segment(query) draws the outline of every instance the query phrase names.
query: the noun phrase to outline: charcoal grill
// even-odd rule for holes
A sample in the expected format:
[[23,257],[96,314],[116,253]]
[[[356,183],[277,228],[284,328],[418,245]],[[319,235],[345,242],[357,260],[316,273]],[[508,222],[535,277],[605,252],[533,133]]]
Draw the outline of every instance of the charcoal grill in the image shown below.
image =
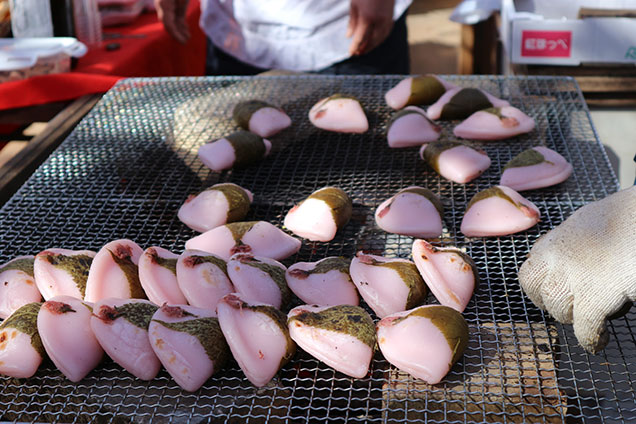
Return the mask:
[[[483,282],[464,313],[471,331],[469,348],[442,383],[431,387],[396,370],[377,353],[366,378],[353,380],[299,351],[268,386],[256,390],[233,362],[194,393],[182,392],[165,371],[149,383],[137,380],[108,359],[80,383],[71,383],[47,361],[33,378],[22,380],[0,378],[0,418],[7,421],[68,422],[161,422],[302,423],[325,422],[395,423],[416,422],[445,423],[499,422],[509,423],[628,422],[636,419],[636,385],[632,375],[636,361],[636,343],[631,325],[633,313],[612,322],[610,344],[600,355],[588,355],[578,345],[570,328],[561,326],[534,306],[520,289],[516,274],[533,242],[581,206],[618,190],[618,183],[592,125],[588,110],[574,79],[543,77],[447,77],[456,84],[482,88],[507,100],[536,119],[536,131],[507,141],[478,143],[492,158],[492,167],[476,180],[462,186],[441,178],[419,159],[416,148],[388,149],[384,133],[391,114],[382,95],[401,79],[395,76],[363,77],[286,76],[282,77],[131,79],[117,83],[0,211],[0,263],[20,254],[33,254],[50,247],[97,250],[111,239],[130,238],[145,248],[155,244],[180,253],[193,233],[177,219],[177,210],[188,194],[217,182],[232,181],[255,192],[255,200],[247,220],[266,220],[280,226],[286,211],[312,191],[326,185],[337,185],[353,196],[353,220],[329,243],[305,243],[298,254],[284,262],[313,261],[332,255],[353,256],[359,249],[393,257],[410,258],[412,238],[384,233],[374,224],[373,211],[382,201],[407,185],[422,185],[439,194],[444,205],[445,231],[437,244],[462,247],[475,261]],[[541,209],[542,222],[525,232],[498,238],[466,238],[458,231],[465,207],[474,193],[498,183],[502,166],[523,149],[542,144],[563,154],[574,166],[574,174],[561,185],[524,193]],[[262,99],[284,107],[295,124],[273,139],[273,153],[257,166],[214,175],[196,157],[197,147],[237,129],[230,118],[233,105],[241,99]],[[314,128],[307,120],[308,109],[319,99],[337,92],[358,96],[369,114],[370,130],[362,135],[334,134]],[[452,138],[452,125],[443,123],[444,137]]]

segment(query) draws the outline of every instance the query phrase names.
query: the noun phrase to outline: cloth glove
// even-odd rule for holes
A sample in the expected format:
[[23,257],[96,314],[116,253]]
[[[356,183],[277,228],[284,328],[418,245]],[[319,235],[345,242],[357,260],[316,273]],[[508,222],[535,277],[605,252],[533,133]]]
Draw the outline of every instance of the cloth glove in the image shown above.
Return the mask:
[[606,326],[606,319],[622,311],[624,306],[636,300],[636,185],[582,207],[561,224],[537,240],[519,271],[519,280],[522,288],[535,305],[551,314],[557,321],[567,324],[573,324],[575,334],[580,344],[589,352],[596,353],[607,345],[609,337]]

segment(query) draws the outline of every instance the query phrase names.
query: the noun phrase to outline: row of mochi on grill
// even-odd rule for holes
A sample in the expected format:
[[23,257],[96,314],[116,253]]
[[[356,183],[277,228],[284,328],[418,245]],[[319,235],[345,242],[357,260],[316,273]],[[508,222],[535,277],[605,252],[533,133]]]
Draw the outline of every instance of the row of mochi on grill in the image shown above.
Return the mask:
[[[90,264],[88,251],[48,250],[30,260],[33,270],[29,273],[29,258],[17,258],[0,268],[2,279],[8,280],[4,295],[14,295],[21,285],[34,286],[32,279],[53,274],[34,271],[40,263],[57,277],[43,282],[50,288],[60,287],[44,304],[39,304],[39,295],[11,314],[0,327],[0,373],[24,379],[35,373],[46,352],[58,368],[72,381],[79,381],[98,365],[105,351],[117,363],[140,379],[149,380],[156,376],[162,364],[183,389],[195,391],[226,362],[229,349],[248,379],[257,386],[265,385],[291,357],[295,349],[292,339],[306,351],[339,371],[356,378],[363,378],[368,371],[376,341],[373,319],[358,304],[357,288],[370,307],[382,318],[378,325],[378,345],[390,363],[432,384],[439,382],[462,353],[467,343],[467,327],[460,313],[468,303],[478,279],[476,268],[468,256],[455,249],[437,249],[421,239],[413,243],[414,262],[359,253],[351,262],[341,258],[326,258],[314,263],[297,263],[288,269],[273,259],[236,253],[227,262],[211,253],[187,251],[178,259],[166,249],[148,248],[142,257],[149,257],[146,273],[154,276],[152,302],[139,299],[141,288],[131,284],[132,271],[139,262],[140,274],[143,262],[134,259],[141,249],[130,240],[118,240],[105,245],[93,260],[109,279],[104,285],[128,284],[128,293],[115,296],[110,292],[92,302],[64,293],[64,289],[76,284],[72,293],[91,283],[78,281],[78,271]],[[198,275],[196,302],[179,303],[180,263],[191,269],[187,276]],[[394,345],[407,342],[398,326],[401,321],[411,321],[413,334],[435,342],[416,347],[420,354],[413,356],[413,346],[396,349]],[[285,317],[278,309],[290,300],[289,288],[310,305],[296,307]],[[442,305],[418,307],[425,300],[427,289],[422,275]],[[102,254],[111,259],[106,272]]]
[[[436,76],[407,77],[386,93],[385,98],[388,105],[395,109],[403,109],[393,115],[388,125],[387,140],[390,147],[405,147],[421,145],[439,138],[442,130],[430,120],[466,119],[454,128],[454,134],[459,137],[477,140],[499,140],[532,131],[535,125],[534,120],[504,100],[499,99],[480,89],[459,87]],[[240,101],[233,109],[233,119],[242,130],[201,146],[198,153],[200,160],[211,170],[218,172],[235,167],[246,166],[257,162],[269,154],[272,144],[266,138],[274,135],[291,125],[291,119],[282,109],[261,100]],[[350,133],[365,133],[369,126],[363,107],[356,98],[342,94],[335,94],[317,102],[309,111],[309,120],[316,127],[330,131]],[[433,103],[426,112],[415,105],[429,104]]]
[[[212,187],[187,200],[181,208],[178,216],[188,226],[203,233],[192,238],[186,242],[186,248],[213,252],[222,255],[227,255],[227,249],[242,249],[235,246],[235,241],[243,237],[238,229],[252,225],[253,222],[238,222],[233,225],[224,225],[229,221],[243,218],[249,209],[250,193],[233,183],[223,183]],[[470,237],[507,235],[528,229],[537,223],[540,217],[539,208],[510,187],[499,185],[479,192],[468,203],[460,228],[463,234]],[[438,196],[427,188],[412,186],[401,190],[390,198],[383,201],[375,210],[375,221],[379,228],[391,233],[422,238],[441,237],[443,229],[443,205]],[[329,242],[350,221],[353,208],[352,201],[342,189],[335,187],[326,187],[318,190],[290,209],[284,219],[284,226],[296,235],[311,241]],[[273,249],[283,254],[289,249],[299,249],[301,242],[289,236],[271,224],[262,222],[272,227],[272,233],[276,233],[281,240],[276,246],[269,246],[268,241],[249,236],[250,252],[258,251],[261,247],[265,250]],[[232,191],[243,192],[242,207],[236,204],[238,198],[227,194]],[[243,211],[241,215],[234,214],[239,209]],[[284,255],[269,252],[278,257]]]

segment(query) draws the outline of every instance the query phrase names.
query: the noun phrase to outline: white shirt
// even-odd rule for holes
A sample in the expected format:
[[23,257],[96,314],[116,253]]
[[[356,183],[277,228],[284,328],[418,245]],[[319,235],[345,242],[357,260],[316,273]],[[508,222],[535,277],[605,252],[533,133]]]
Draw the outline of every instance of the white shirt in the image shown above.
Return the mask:
[[[201,0],[201,13],[200,25],[204,32],[216,46],[236,58],[250,65],[266,69],[283,69],[297,71],[307,71],[321,69],[348,58],[351,39],[345,36],[348,23],[350,2],[346,0]],[[394,20],[398,18],[406,11],[412,0],[395,0]]]

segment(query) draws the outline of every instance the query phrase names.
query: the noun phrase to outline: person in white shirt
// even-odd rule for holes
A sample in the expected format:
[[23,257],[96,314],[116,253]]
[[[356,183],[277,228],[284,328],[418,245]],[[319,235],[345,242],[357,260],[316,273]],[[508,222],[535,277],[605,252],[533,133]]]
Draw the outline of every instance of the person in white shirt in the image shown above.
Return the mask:
[[[201,13],[200,25],[208,39],[207,73],[213,75],[245,75],[254,74],[270,69],[337,74],[409,74],[409,60],[405,14],[412,0],[201,0]],[[181,42],[186,42],[190,36],[185,17],[188,0],[155,0],[158,15],[168,33]]]

